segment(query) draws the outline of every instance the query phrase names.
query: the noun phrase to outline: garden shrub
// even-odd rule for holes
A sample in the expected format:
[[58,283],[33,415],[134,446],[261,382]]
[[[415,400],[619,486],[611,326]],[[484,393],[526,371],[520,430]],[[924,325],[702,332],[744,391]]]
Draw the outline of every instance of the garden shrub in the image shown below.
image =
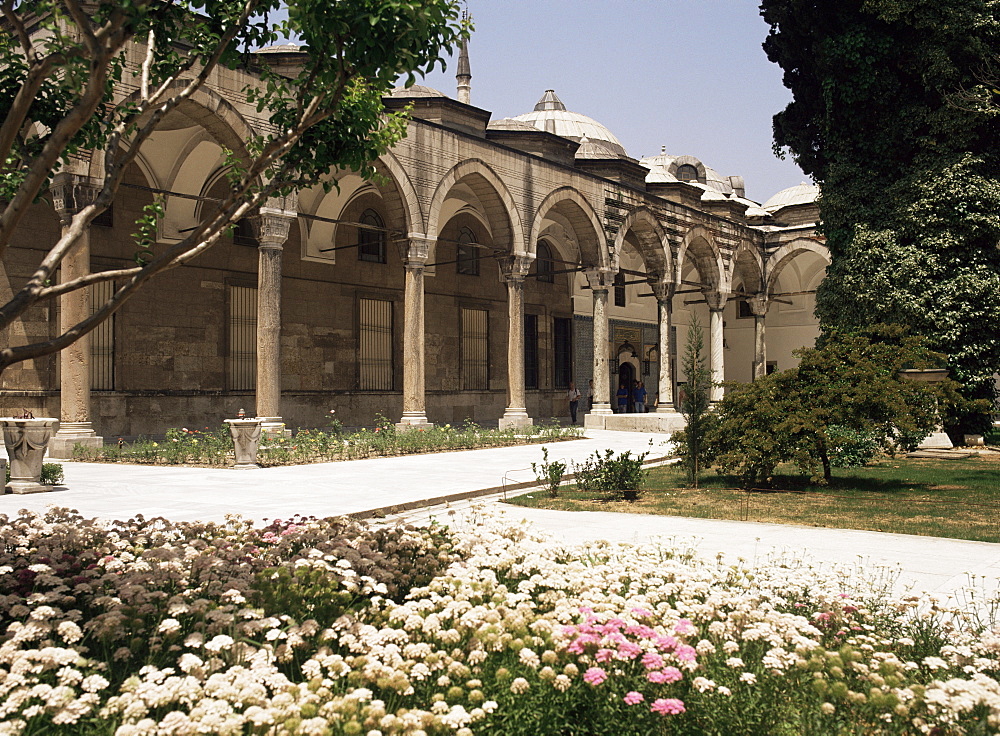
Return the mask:
[[633,456],[629,450],[616,456],[613,450],[609,449],[603,452],[596,451],[581,463],[573,465],[577,486],[583,490],[590,490],[608,493],[612,499],[623,500],[626,491],[638,491],[646,475],[643,465],[648,452]]
[[[43,463],[40,476],[40,483],[44,485],[58,485],[62,483],[64,479],[64,472],[62,464],[54,463]],[[10,470],[10,462],[5,465],[6,471],[5,483],[9,484],[11,479]]]
[[537,483],[546,485],[550,497],[555,498],[558,494],[558,489],[561,483],[567,467],[567,463],[557,460],[549,461],[548,454],[548,448],[542,446],[543,460],[540,464],[532,463],[531,467],[536,476]]
[[830,461],[832,466],[846,468],[861,467],[867,464],[884,451],[876,433],[862,431],[836,425],[831,425],[827,432],[831,444]]

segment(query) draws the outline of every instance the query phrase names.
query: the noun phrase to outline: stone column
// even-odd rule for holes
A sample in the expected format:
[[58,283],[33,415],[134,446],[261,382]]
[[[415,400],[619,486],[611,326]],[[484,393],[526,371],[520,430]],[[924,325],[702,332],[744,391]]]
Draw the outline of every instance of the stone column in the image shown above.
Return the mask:
[[425,399],[425,355],[424,336],[425,330],[424,307],[424,270],[432,241],[424,236],[410,233],[405,261],[403,360],[403,414],[400,422],[396,424],[397,429],[425,428],[431,426],[426,416]]
[[728,297],[720,291],[704,291],[704,295],[710,311],[710,366],[713,385],[710,392],[710,403],[716,403],[722,399],[724,390],[720,384],[725,380],[724,363],[724,330],[723,311]]
[[[91,420],[91,337],[89,333],[59,352],[60,380],[60,423],[58,431],[48,444],[50,457],[66,459],[71,458],[76,443],[88,447],[103,447],[103,438],[97,435]],[[99,182],[86,176],[60,172],[56,177],[51,187],[54,206],[65,234],[74,216],[95,199],[100,187]],[[60,263],[59,283],[65,283],[90,273],[90,228],[86,228]],[[90,288],[82,288],[59,297],[60,310],[59,329],[64,332],[91,315]]]
[[533,421],[526,409],[525,375],[524,370],[524,306],[523,302],[524,280],[532,259],[516,255],[505,258],[501,263],[503,277],[507,285],[509,316],[507,363],[508,377],[507,405],[504,415],[498,422],[501,429],[531,425]]
[[259,259],[258,272],[256,413],[262,424],[262,432],[266,435],[282,435],[286,429],[281,417],[281,353],[280,349],[281,327],[281,286],[283,246],[288,237],[292,222],[297,218],[297,196],[293,194],[286,197],[272,197],[261,207],[259,215],[252,219],[257,239]]
[[755,380],[766,375],[765,317],[769,306],[769,302],[764,294],[759,294],[747,300],[750,310],[754,316],[754,346],[753,379]]
[[659,346],[659,375],[657,413],[674,414],[676,410],[674,403],[674,380],[672,372],[674,356],[671,351],[672,301],[676,288],[674,284],[661,282],[652,284],[653,291],[657,299],[658,311]]
[[585,426],[603,428],[605,415],[613,414],[610,404],[609,345],[609,327],[607,311],[609,289],[614,275],[612,271],[605,269],[593,269],[585,272],[593,292],[593,377],[595,388],[593,408],[585,418]]

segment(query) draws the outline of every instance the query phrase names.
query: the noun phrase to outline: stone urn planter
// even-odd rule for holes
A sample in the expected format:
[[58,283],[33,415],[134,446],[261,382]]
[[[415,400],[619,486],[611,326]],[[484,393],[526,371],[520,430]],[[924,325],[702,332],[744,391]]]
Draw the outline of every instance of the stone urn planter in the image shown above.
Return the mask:
[[262,432],[262,420],[258,418],[241,418],[239,419],[228,419],[224,421],[229,425],[234,444],[235,454],[235,469],[255,469],[260,467],[255,463]]
[[[944,368],[937,368],[933,369],[901,369],[897,374],[904,379],[923,382],[933,385],[941,382],[948,378],[949,370]],[[948,435],[944,431],[940,423],[931,434],[924,438],[918,446],[918,449],[950,449],[954,447]]]
[[49,441],[57,429],[59,420],[54,418],[0,418],[0,425],[3,429],[4,441],[10,464],[11,481],[5,487],[6,492],[20,494],[51,491],[53,486],[40,484],[43,460]]

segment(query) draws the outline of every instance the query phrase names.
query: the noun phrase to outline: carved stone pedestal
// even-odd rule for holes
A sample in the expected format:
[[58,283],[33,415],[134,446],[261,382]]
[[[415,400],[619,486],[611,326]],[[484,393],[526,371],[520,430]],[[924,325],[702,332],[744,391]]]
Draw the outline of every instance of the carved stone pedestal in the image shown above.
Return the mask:
[[20,494],[51,491],[53,487],[40,483],[43,460],[48,444],[58,425],[58,420],[54,418],[20,419],[1,418],[0,425],[3,429],[4,441],[10,463],[11,481],[5,487],[6,492]]
[[229,425],[234,444],[235,454],[235,469],[258,469],[256,458],[262,432],[262,422],[260,418],[250,419],[228,419],[224,421]]
[[104,447],[103,437],[97,435],[90,422],[74,422],[62,421],[58,430],[49,443],[49,457],[55,459],[72,459],[75,446],[80,445],[87,448],[94,449]]

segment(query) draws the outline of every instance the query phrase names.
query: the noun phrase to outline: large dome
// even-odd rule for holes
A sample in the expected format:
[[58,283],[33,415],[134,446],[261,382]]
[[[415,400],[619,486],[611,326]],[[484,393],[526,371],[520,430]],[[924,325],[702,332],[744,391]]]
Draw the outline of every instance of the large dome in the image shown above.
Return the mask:
[[590,142],[598,141],[618,155],[627,156],[625,148],[613,133],[608,128],[586,115],[569,111],[558,97],[553,90],[547,90],[531,112],[516,116],[514,120],[527,122],[537,128],[579,142],[586,137]]
[[803,182],[798,185],[784,189],[767,200],[762,206],[763,210],[774,211],[784,207],[796,205],[815,203],[820,194],[820,188],[816,185]]

